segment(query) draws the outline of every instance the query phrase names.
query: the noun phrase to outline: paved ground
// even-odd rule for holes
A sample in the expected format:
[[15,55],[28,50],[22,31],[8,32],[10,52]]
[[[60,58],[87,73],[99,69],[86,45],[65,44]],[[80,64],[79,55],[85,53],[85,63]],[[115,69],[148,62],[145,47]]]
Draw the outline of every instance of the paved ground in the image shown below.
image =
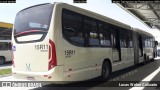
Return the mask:
[[[82,82],[72,84],[64,85],[59,85],[51,84],[43,87],[35,88],[31,87],[13,88],[14,87],[10,88],[6,87],[0,88],[0,90],[4,89],[6,90],[15,89],[13,90],[31,89],[40,90],[44,89],[61,90],[73,90],[77,89],[82,90],[98,90],[96,89],[103,90],[137,90],[155,90],[160,89],[160,87],[126,87],[107,87],[110,86],[119,86],[119,82],[121,84],[125,83],[126,84],[130,83],[130,82],[135,84],[137,83],[133,81],[135,81],[147,84],[148,83],[151,81],[156,81],[160,81],[160,58],[157,58],[155,61],[146,63],[145,65],[141,64],[128,68],[112,73],[111,78],[110,76],[109,82],[98,82],[99,78],[97,78],[90,80]],[[17,81],[17,79],[16,79],[11,76],[7,77],[0,78],[0,81]],[[158,86],[160,82],[156,82],[156,83]],[[24,81],[19,79],[18,79],[18,81]],[[152,82],[150,83],[153,84]],[[121,82],[122,81],[124,82]]]

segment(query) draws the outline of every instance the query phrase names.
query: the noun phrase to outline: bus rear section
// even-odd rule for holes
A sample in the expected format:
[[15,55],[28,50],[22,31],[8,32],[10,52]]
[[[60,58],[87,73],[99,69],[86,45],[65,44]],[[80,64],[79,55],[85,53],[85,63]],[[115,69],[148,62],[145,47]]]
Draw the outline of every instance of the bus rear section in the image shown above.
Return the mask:
[[57,61],[56,49],[56,45],[53,38],[54,37],[54,33],[50,33],[52,29],[52,27],[50,30],[50,24],[52,17],[53,8],[54,4],[42,4],[40,5],[39,5],[27,8],[19,12],[16,17],[14,25],[14,30],[12,36],[12,49],[13,53],[12,62],[12,71],[13,75],[17,78],[32,80],[45,81],[63,81],[63,66],[59,65]]

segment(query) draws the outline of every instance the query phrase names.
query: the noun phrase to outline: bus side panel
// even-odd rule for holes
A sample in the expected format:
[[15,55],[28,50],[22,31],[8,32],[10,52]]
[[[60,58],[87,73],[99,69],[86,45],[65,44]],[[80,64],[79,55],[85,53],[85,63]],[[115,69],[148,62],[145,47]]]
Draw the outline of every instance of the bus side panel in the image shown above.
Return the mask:
[[62,39],[63,41],[62,34],[62,28],[61,17],[62,19],[61,14],[61,6],[60,6],[56,4],[55,3],[54,11],[53,9],[53,14],[52,18],[53,18],[51,22],[51,29],[53,30],[50,30],[50,38],[53,39],[56,49],[56,54],[57,58],[56,56],[57,60],[57,65],[63,65],[64,63],[64,54],[63,43]]
[[[78,81],[90,79],[101,75],[101,72],[102,64],[105,58],[110,58],[111,60],[111,49],[107,48],[91,48],[81,47],[75,46],[70,43],[63,38],[63,36],[60,37],[62,37],[61,41],[63,43],[62,48],[61,59],[63,55],[64,68],[64,72],[65,72],[64,76],[66,81]],[[85,12],[80,12],[80,10],[76,8],[72,8],[72,7],[65,4],[64,3],[62,7],[60,3],[59,5],[57,5],[58,10],[61,11],[62,11],[62,8],[65,8],[71,10],[76,11],[80,13],[84,13]],[[58,25],[60,25],[63,23],[57,22],[61,24]],[[63,16],[61,15],[60,15],[58,16]],[[55,21],[57,21],[56,18]],[[62,21],[61,18],[60,21]],[[63,27],[61,26],[60,26],[58,27]],[[63,28],[59,29],[62,30],[62,29]],[[61,12],[57,12],[59,13]],[[60,35],[62,35],[61,33]],[[93,52],[95,53],[92,53]]]
[[78,81],[90,79],[101,75],[101,71],[103,60],[108,57],[111,58],[110,55],[111,57],[111,49],[109,48],[84,48],[71,45],[71,44],[64,40],[64,50],[69,51],[67,50],[71,51],[75,51],[76,52],[72,55],[71,56],[67,55],[65,57],[65,67],[64,65],[66,76],[65,76],[66,81]]
[[146,54],[147,59],[151,59],[154,58],[153,53],[153,48],[148,47],[144,47],[144,54]]
[[65,81],[64,74],[64,52],[63,43],[62,34],[62,30],[61,26],[62,28],[61,19],[61,6],[59,6],[56,2],[53,10],[53,14],[51,22],[50,38],[51,39],[53,40],[55,45],[56,51],[56,55],[57,67],[61,67],[62,71],[61,69],[61,72],[58,73],[59,77],[61,77],[59,80]]

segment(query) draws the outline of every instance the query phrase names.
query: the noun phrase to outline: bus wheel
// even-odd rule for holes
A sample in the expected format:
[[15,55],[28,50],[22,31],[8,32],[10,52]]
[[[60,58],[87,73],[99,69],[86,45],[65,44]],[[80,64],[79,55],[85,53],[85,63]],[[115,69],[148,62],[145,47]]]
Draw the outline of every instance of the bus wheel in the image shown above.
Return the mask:
[[144,59],[143,64],[145,65],[147,61],[147,57],[145,53],[144,55]]
[[109,78],[111,71],[110,65],[109,62],[105,61],[103,62],[102,71],[101,80],[103,81],[107,81]]
[[0,64],[3,64],[5,61],[6,60],[2,57],[0,57]]

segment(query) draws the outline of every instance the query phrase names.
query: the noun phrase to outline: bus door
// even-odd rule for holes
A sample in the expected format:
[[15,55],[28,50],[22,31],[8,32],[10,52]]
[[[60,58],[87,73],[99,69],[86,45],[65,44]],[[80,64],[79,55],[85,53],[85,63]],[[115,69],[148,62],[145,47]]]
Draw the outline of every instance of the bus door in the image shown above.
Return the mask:
[[121,61],[123,61],[128,62],[130,57],[127,56],[130,56],[131,53],[128,47],[127,41],[130,41],[128,40],[129,38],[129,33],[128,32],[130,31],[126,30],[122,29],[121,31],[120,29],[120,39],[121,53]]
[[142,36],[140,35],[138,35],[138,50],[139,56],[138,54],[139,58],[139,61],[142,62],[143,60],[143,49]]
[[112,57],[113,63],[115,63],[121,61],[121,55],[120,46],[120,42],[119,31],[115,29],[113,29],[112,32],[111,36],[112,40]]

